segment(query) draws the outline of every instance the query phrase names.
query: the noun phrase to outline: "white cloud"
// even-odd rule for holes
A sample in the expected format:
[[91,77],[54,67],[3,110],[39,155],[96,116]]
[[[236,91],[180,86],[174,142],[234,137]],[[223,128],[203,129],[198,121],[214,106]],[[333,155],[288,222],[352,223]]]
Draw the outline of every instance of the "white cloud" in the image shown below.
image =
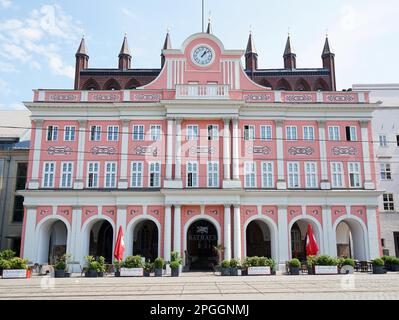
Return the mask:
[[11,7],[12,3],[12,1],[10,0],[0,0],[0,5],[5,8],[7,8]]

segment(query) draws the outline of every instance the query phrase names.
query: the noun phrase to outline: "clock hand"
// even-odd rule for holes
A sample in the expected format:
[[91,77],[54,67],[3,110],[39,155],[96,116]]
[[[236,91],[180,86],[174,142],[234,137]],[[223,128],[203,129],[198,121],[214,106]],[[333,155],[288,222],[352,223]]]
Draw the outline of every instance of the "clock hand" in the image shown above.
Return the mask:
[[205,55],[206,54],[207,54],[209,50],[205,50],[203,54],[202,53],[201,57],[202,59]]

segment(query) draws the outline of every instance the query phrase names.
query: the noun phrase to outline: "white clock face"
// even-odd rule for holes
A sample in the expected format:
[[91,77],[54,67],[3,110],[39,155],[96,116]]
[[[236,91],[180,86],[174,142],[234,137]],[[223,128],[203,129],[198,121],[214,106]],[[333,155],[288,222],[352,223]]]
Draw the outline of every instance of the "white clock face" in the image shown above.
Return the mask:
[[197,64],[203,66],[210,65],[213,60],[213,50],[210,48],[206,46],[199,46],[193,50],[192,57],[193,61]]

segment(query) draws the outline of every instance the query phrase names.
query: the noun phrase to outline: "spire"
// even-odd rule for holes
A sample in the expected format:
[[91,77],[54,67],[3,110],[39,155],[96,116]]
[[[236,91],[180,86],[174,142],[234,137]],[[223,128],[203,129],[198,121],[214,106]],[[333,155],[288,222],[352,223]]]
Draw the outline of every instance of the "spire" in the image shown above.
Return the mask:
[[284,68],[287,69],[296,69],[296,54],[295,54],[292,46],[291,43],[290,33],[288,33],[288,35],[285,48],[283,57],[284,59]]
[[125,34],[122,46],[120,51],[119,58],[122,55],[126,55],[131,56],[128,44],[127,37],[127,33],[125,33]]
[[284,53],[284,56],[292,54],[294,54],[293,51],[291,44],[290,34],[288,34],[287,40]]
[[127,39],[127,34],[126,32],[124,38],[123,42],[119,55],[119,69],[126,70],[131,68],[131,57],[132,59],[130,52]]
[[213,34],[213,31],[211,23],[211,16],[209,16],[208,20],[208,24],[206,33],[211,34]]
[[329,42],[328,35],[327,33],[326,38],[323,50],[322,57],[333,54],[331,51],[331,50]]
[[332,52],[331,47],[329,43],[328,34],[327,34],[322,54],[322,58],[323,66],[324,69],[328,69],[330,72],[331,90],[334,91],[336,90],[336,86],[335,67],[335,54]]
[[165,50],[170,49],[172,49],[171,41],[170,36],[170,29],[168,28],[166,36],[164,43],[163,49]]
[[252,31],[250,31],[250,32],[247,45],[246,51],[246,55],[250,53],[257,54],[257,53],[254,42],[252,35]]
[[258,55],[255,46],[252,34],[252,31],[250,30],[247,46],[245,54],[246,70],[248,70],[255,71],[258,67]]
[[88,56],[85,42],[85,38],[86,37],[82,36],[82,40],[81,41],[78,49],[76,53],[76,56],[81,55],[83,55]]

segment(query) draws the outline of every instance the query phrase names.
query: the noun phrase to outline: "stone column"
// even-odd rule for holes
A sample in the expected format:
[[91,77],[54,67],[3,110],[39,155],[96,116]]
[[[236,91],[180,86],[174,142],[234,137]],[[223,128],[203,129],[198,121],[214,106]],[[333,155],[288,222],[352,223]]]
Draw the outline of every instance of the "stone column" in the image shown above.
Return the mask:
[[241,224],[240,209],[240,205],[234,205],[234,258],[236,259],[240,259],[242,258],[241,241]]
[[33,148],[34,148],[33,152],[32,171],[31,178],[28,185],[29,189],[38,189],[39,187],[39,166],[41,163],[40,158],[42,141],[42,137],[44,129],[42,128],[43,120],[35,120],[35,140],[33,144]]
[[77,163],[76,176],[76,177],[74,185],[74,189],[83,189],[84,187],[84,180],[83,176],[84,168],[84,162],[86,134],[87,129],[86,128],[86,121],[84,120],[80,120],[79,123],[78,147]]
[[26,206],[26,214],[25,227],[25,231],[23,247],[22,257],[30,262],[34,263],[38,262],[38,258],[36,254],[36,249],[37,249],[36,245],[37,241],[35,233],[36,229],[36,206]]
[[277,189],[278,189],[282,190],[287,188],[287,184],[286,182],[284,172],[285,174],[284,163],[284,154],[283,133],[283,129],[282,120],[277,120],[276,123],[276,133],[277,155],[277,174],[278,178],[277,183]]
[[180,256],[182,256],[181,243],[181,235],[182,237],[181,230],[181,206],[179,205],[175,205],[174,208],[174,242],[173,251],[178,252],[179,252]]
[[122,124],[121,139],[121,150],[120,175],[118,185],[118,189],[127,189],[128,187],[128,179],[127,175],[128,169],[128,154],[129,132],[129,120],[123,120]]
[[[114,237],[114,241],[113,250],[114,250],[119,230],[119,227],[123,227],[122,228],[124,239],[128,238],[126,236],[126,230],[127,210],[127,206],[125,205],[121,205],[117,207],[116,226]],[[124,256],[125,259],[128,256],[132,255],[132,252],[127,252],[125,249]]]
[[239,143],[240,141],[239,136],[238,123],[238,119],[233,119],[233,180],[240,180],[239,171]]
[[173,152],[173,125],[174,121],[168,118],[167,123],[167,136],[166,143],[167,141],[166,152],[166,180],[172,180],[172,172]]
[[231,164],[230,143],[230,119],[224,119],[224,124],[223,145],[223,154],[224,174],[224,180],[231,180],[231,175],[230,171]]
[[181,172],[182,158],[181,149],[182,135],[182,131],[181,124],[182,120],[177,118],[176,123],[176,141],[175,168],[175,180],[177,180],[181,181],[182,179]]
[[286,261],[288,261],[290,256],[289,250],[290,246],[289,239],[289,234],[287,218],[287,207],[285,206],[278,206],[278,237],[279,245],[278,243],[279,251],[279,257],[278,261],[279,265],[279,270],[284,270]]
[[368,206],[366,210],[367,210],[367,224],[368,236],[369,256],[366,257],[369,259],[373,259],[377,258],[381,256],[380,251],[380,244],[378,234],[377,210],[377,207],[372,206]]
[[364,188],[369,190],[373,190],[375,189],[375,185],[372,181],[371,164],[370,152],[369,147],[369,140],[368,127],[370,122],[368,121],[361,121],[361,133],[362,145],[363,155],[364,177]]
[[171,249],[171,207],[172,206],[168,205],[165,207],[165,211],[164,230],[164,260],[166,261],[170,261]]
[[83,264],[84,260],[81,243],[82,243],[81,234],[82,211],[82,206],[74,206],[72,210],[72,216],[71,233],[70,237],[71,237],[71,252],[73,262],[75,262],[71,267],[73,272],[80,272],[80,266],[76,263]]
[[322,209],[323,232],[322,239],[323,237],[324,247],[324,252],[321,254],[334,255],[336,255],[336,251],[334,254],[334,247],[336,247],[336,244],[334,239],[332,236],[333,231],[332,228],[331,211],[331,207],[329,206],[323,206]]
[[331,189],[331,185],[330,180],[328,174],[328,168],[326,144],[325,121],[318,121],[319,141],[321,166],[320,171],[321,169],[321,178],[320,187],[322,190],[326,190]]
[[224,248],[225,246],[224,253],[224,259],[226,260],[230,260],[231,258],[231,209],[231,205],[225,205],[224,210]]

